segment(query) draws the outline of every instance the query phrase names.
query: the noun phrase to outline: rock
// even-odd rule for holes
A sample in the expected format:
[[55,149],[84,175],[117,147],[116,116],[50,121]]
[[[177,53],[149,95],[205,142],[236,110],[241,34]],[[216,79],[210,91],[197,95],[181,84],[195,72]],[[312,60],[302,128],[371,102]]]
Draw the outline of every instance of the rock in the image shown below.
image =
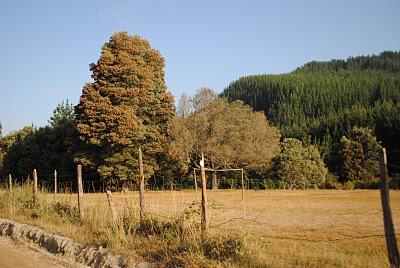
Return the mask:
[[39,228],[32,226],[18,223],[5,219],[0,219],[0,235],[9,237],[16,241],[32,243],[45,249],[50,253],[71,259],[79,263],[93,267],[116,268],[134,267],[147,268],[157,267],[153,264],[147,263],[145,262],[137,264],[132,263],[122,256],[112,254],[100,246],[85,246],[72,240],[72,239],[49,233]]

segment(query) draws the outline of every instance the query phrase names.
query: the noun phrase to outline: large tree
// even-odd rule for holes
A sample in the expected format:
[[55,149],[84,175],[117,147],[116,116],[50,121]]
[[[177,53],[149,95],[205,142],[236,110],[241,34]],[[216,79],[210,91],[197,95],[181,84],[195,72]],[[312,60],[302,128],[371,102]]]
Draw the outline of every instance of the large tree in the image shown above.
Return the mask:
[[323,184],[327,171],[318,150],[315,146],[311,145],[306,146],[299,140],[292,138],[286,138],[281,143],[281,152],[274,158],[273,173],[274,177],[279,181],[281,187],[292,189],[296,189],[317,188]]
[[94,82],[85,85],[82,92],[79,103],[76,107],[76,129],[80,138],[83,142],[83,153],[77,155],[76,161],[95,169],[101,178],[111,183],[115,180],[124,181],[131,180],[137,175],[138,163],[137,157],[138,147],[143,149],[145,177],[152,175],[159,167],[157,160],[158,155],[165,152],[168,142],[170,122],[174,114],[174,103],[173,96],[167,91],[164,79],[164,60],[158,51],[151,48],[150,43],[138,36],[130,36],[125,31],[113,35],[107,43],[103,46],[100,58],[96,64],[91,64],[92,77]]
[[355,127],[349,133],[348,137],[343,136],[340,141],[340,147],[339,151],[340,161],[340,173],[342,181],[351,180],[363,180],[368,181],[379,174],[379,162],[380,152],[382,148],[379,142],[378,142],[371,129]]
[[[181,149],[183,160],[192,164],[197,163],[201,155],[204,154],[208,166],[213,169],[226,168],[244,168],[249,171],[258,170],[256,171],[265,170],[269,167],[272,158],[277,152],[279,148],[279,139],[280,135],[278,129],[269,125],[264,114],[259,112],[255,112],[249,107],[238,101],[231,103],[224,99],[218,98],[202,108],[201,110],[186,118],[177,118],[175,122],[175,127],[174,132],[176,140],[177,146]],[[217,187],[217,180],[216,173],[213,173],[213,188]]]

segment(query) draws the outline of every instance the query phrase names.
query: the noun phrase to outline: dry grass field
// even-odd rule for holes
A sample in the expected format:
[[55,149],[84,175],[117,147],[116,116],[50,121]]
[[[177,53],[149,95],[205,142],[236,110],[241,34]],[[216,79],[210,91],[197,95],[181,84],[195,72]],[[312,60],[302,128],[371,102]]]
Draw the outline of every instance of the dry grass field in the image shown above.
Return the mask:
[[[77,206],[77,194],[42,194],[40,208],[27,209],[26,204],[31,198],[31,189],[22,190],[16,189],[13,194],[14,202],[10,211],[7,201],[2,205],[1,216],[36,225],[62,235],[68,236],[85,243],[99,243],[106,246],[111,250],[137,260],[141,259],[158,262],[161,266],[224,267],[388,267],[379,190],[373,190],[272,190],[260,191],[246,190],[243,203],[240,190],[208,190],[208,202],[210,217],[210,235],[217,237],[237,237],[243,241],[245,256],[239,260],[222,261],[208,258],[202,248],[192,249],[200,244],[193,242],[190,247],[181,237],[174,240],[167,236],[158,236],[142,237],[135,235],[129,236],[119,228],[112,227],[106,194],[84,194],[85,220],[81,221],[62,214],[65,205],[55,206],[61,204]],[[194,190],[146,192],[147,214],[164,222],[175,222],[179,219],[190,217],[192,221],[200,222],[199,205]],[[128,215],[136,223],[138,218],[138,192],[113,193],[113,200],[120,216]],[[400,191],[390,191],[395,230],[400,231]],[[198,236],[192,233],[186,240],[196,240]],[[6,191],[1,191],[3,201],[7,199]],[[224,243],[209,245],[218,245],[223,252]],[[58,212],[53,212],[56,206]]]
[[[294,191],[286,190],[246,191],[244,203],[241,198],[241,191],[237,190],[208,191],[211,233],[238,233],[244,236],[249,250],[254,256],[252,266],[267,266],[278,267],[296,266],[319,267],[323,266],[344,267],[382,267],[387,266],[387,261],[379,190],[373,190],[316,190]],[[196,199],[195,191],[159,191],[161,192],[146,192],[147,211],[156,217],[173,219],[179,217],[184,212],[193,213],[200,222],[200,216],[195,213],[193,209],[188,209]],[[113,193],[113,198],[120,212],[128,206],[138,207],[138,192],[127,193]],[[391,191],[391,205],[395,226],[395,230],[400,231],[400,191]],[[84,199],[86,208],[102,206],[107,206],[106,194],[85,194]],[[59,194],[56,199],[76,203],[76,196]]]

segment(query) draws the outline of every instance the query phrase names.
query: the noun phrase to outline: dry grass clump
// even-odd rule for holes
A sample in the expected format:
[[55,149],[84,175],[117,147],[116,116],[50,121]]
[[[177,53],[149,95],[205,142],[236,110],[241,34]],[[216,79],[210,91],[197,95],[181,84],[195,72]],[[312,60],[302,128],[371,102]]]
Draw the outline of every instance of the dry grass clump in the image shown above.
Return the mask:
[[[11,196],[5,191],[0,191],[0,212],[1,216],[36,225],[56,233],[70,237],[83,243],[94,243],[102,245],[112,251],[127,256],[133,260],[154,262],[165,267],[369,267],[388,267],[379,191],[364,190],[360,191],[327,190],[294,191],[284,190],[246,191],[243,203],[240,191],[228,190],[209,191],[209,207],[211,228],[207,237],[203,237],[199,228],[200,210],[194,191],[163,191],[146,193],[147,219],[140,224],[138,209],[138,196],[137,192],[123,193],[113,193],[113,199],[117,208],[118,220],[113,222],[105,194],[84,194],[85,219],[81,220],[76,206],[77,202],[75,194],[40,194],[35,205],[32,201],[31,187],[15,188]],[[391,191],[392,212],[396,231],[400,230],[400,191]]]
[[62,197],[55,199],[49,194],[40,193],[34,203],[30,185],[21,187],[15,187],[11,195],[5,190],[0,191],[0,216],[10,218],[22,222],[35,225],[56,233],[69,237],[86,244],[98,244],[112,251],[126,256],[135,261],[144,261],[154,262],[166,267],[206,267],[239,266],[244,256],[244,244],[239,236],[220,235],[202,236],[199,224],[193,219],[198,213],[198,206],[194,204],[172,219],[160,219],[149,215],[145,220],[140,222],[137,216],[138,212],[134,207],[127,204],[124,209],[119,211],[118,219],[113,221],[106,203],[88,206],[85,210],[85,218],[80,220],[78,208],[72,205],[68,198]]

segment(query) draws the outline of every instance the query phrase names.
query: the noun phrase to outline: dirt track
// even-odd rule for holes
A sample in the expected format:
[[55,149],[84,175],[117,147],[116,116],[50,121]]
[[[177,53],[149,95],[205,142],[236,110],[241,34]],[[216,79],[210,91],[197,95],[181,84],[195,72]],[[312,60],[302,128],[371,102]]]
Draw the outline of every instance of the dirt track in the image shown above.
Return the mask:
[[34,251],[25,247],[17,245],[9,239],[5,238],[0,238],[0,267],[5,268],[13,268],[17,267],[21,268],[56,267],[67,267],[62,265],[57,261],[55,257],[52,257],[44,253]]

